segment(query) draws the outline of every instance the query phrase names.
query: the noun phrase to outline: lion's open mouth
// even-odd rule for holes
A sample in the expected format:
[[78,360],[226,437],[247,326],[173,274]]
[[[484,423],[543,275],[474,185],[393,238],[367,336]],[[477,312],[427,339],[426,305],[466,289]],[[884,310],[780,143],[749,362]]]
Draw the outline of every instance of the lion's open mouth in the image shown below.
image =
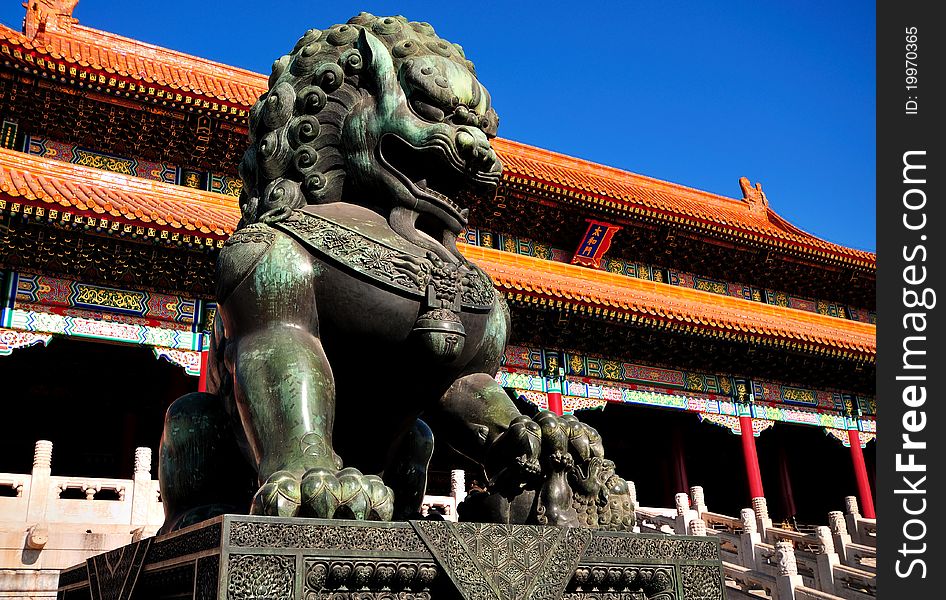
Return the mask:
[[447,151],[436,144],[424,147],[413,146],[395,134],[385,134],[382,138],[379,147],[379,154],[384,165],[407,186],[410,191],[416,198],[430,202],[444,210],[461,223],[466,222],[461,212],[468,203],[469,198],[498,183],[498,176],[491,173],[477,173],[465,171],[453,164]]

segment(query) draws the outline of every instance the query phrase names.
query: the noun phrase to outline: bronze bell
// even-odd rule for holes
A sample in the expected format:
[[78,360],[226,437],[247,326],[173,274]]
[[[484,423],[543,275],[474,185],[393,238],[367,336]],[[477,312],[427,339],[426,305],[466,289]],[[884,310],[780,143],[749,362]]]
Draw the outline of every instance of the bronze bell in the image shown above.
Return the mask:
[[418,339],[422,346],[439,360],[444,363],[452,362],[459,357],[463,349],[466,333],[458,315],[449,309],[437,308],[424,313],[416,320],[412,330],[412,336]]

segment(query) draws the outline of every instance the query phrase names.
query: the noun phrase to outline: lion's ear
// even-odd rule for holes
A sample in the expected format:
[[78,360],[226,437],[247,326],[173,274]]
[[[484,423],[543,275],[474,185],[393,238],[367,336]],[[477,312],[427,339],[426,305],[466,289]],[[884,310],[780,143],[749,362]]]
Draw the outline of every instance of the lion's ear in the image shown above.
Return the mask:
[[361,28],[358,40],[358,49],[361,53],[365,69],[363,73],[371,78],[377,86],[378,95],[381,99],[399,87],[397,76],[391,56],[388,50],[380,40],[365,28]]

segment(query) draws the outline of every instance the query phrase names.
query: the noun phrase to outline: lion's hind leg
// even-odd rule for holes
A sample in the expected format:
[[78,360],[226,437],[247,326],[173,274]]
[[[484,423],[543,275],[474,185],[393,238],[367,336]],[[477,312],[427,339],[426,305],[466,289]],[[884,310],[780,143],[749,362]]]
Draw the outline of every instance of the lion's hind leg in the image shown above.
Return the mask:
[[159,448],[159,474],[161,497],[165,512],[165,521],[159,533],[167,533],[224,513],[245,513],[256,487],[254,470],[243,458],[232,422],[218,396],[209,393],[195,392],[183,396],[171,404],[166,414],[164,431]]
[[384,479],[394,492],[394,506],[393,519],[398,520],[421,519],[421,510],[427,485],[428,471],[434,448],[433,434],[429,426],[421,419],[416,419],[412,426],[399,437],[391,451],[391,460],[384,470]]

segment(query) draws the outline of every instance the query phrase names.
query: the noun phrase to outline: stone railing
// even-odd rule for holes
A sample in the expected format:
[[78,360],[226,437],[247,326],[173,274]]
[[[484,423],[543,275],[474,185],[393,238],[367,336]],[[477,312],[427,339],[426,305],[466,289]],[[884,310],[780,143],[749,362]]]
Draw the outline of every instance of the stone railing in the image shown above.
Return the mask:
[[845,510],[843,514],[846,525],[852,539],[855,543],[876,548],[876,519],[862,517],[859,510],[857,499],[855,496],[849,496],[845,498]]
[[[157,482],[151,478],[151,449],[139,447],[136,451],[133,479],[51,476],[52,443],[40,440],[35,445],[33,470],[29,475],[0,473],[0,597],[54,598],[59,569],[79,563],[88,557],[154,534],[164,520]],[[753,498],[753,508],[742,509],[739,518],[708,511],[702,489],[698,486],[675,496],[675,509],[637,508],[638,531],[705,536],[711,535],[719,538],[728,598],[770,598],[774,600],[874,600],[876,593],[876,520],[860,516],[855,498],[845,498],[845,510],[828,513],[829,526],[817,526],[812,534],[772,527],[763,498]],[[425,497],[422,511],[427,518],[435,511],[445,520],[457,520],[457,506],[466,496],[463,470],[451,471],[451,495]],[[637,489],[629,481],[635,506]]]
[[463,470],[451,470],[451,492],[449,496],[435,495],[426,495],[424,498],[421,512],[423,517],[429,517],[435,513],[439,515],[445,520],[457,522],[458,518],[457,511],[457,505],[465,499],[466,493],[465,474]]
[[[754,508],[744,508],[738,518],[707,511],[702,489],[698,486],[691,489],[690,494],[676,494],[676,510],[638,507],[638,523],[641,531],[696,535],[712,535],[719,538],[729,598],[770,598],[774,600],[834,599],[859,600],[873,600],[876,595],[876,520],[863,518],[858,512],[856,498],[845,498],[845,512],[835,511],[828,514],[829,526],[817,526],[812,534],[773,527],[770,519],[758,517]],[[755,508],[767,514],[764,498],[754,498]],[[854,535],[849,533],[849,527],[855,531]]]
[[[39,441],[35,443],[33,468],[30,474],[0,473],[0,598],[55,598],[60,569],[80,563],[91,556],[117,548],[140,538],[154,535],[164,521],[163,507],[160,501],[158,483],[151,475],[152,451],[148,448],[138,448],[135,453],[135,466],[133,479],[94,478],[51,475],[52,442]],[[435,511],[446,520],[457,521],[457,505],[465,498],[466,492],[463,470],[451,471],[451,492],[449,496],[425,496],[422,514],[427,518]]]
[[82,562],[90,556],[119,547],[142,537],[153,535],[161,525],[164,517],[157,484],[151,477],[151,449],[138,447],[135,454],[135,471],[132,479],[119,479],[51,476],[52,442],[39,440],[35,445],[32,471],[29,475],[0,473],[0,597],[54,598],[59,569]]

